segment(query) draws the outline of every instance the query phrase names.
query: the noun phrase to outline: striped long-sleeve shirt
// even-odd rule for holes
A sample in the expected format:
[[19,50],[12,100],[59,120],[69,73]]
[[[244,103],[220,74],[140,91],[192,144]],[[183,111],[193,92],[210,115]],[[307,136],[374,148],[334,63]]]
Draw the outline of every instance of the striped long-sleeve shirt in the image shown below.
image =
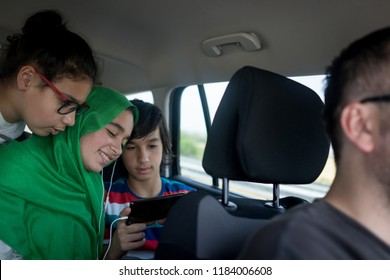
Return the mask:
[[[125,208],[129,206],[131,201],[137,200],[142,198],[133,193],[129,188],[127,184],[127,178],[123,177],[118,179],[114,182],[113,182],[107,198],[107,193],[110,186],[109,182],[105,183],[105,199],[106,203],[105,208],[106,209],[105,216],[105,243],[108,244],[110,237],[110,227],[112,222],[119,217],[120,212]],[[178,193],[185,193],[196,190],[182,183],[171,180],[161,177],[162,183],[162,188],[160,194],[157,196],[163,196]],[[146,241],[144,247],[140,248],[140,250],[156,250],[161,233],[162,227],[161,225],[151,225],[153,226],[148,226],[145,232],[145,237]],[[116,227],[116,222],[113,225],[112,233]]]

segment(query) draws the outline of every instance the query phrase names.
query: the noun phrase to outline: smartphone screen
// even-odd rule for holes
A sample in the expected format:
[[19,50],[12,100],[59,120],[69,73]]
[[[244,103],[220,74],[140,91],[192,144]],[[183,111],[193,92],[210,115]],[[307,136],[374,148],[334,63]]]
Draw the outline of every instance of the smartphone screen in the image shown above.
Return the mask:
[[166,218],[167,214],[176,201],[186,194],[184,193],[180,193],[176,194],[169,195],[152,198],[144,199],[137,200],[130,203],[131,212],[128,217],[127,222],[128,225],[132,223],[138,223],[149,222],[158,220]]

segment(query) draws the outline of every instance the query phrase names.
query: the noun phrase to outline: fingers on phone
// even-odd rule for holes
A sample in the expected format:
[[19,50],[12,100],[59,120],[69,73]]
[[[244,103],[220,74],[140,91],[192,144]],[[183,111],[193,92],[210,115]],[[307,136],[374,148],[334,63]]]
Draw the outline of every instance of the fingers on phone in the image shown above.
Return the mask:
[[125,207],[125,208],[121,210],[123,211],[121,211],[119,216],[122,217],[128,216],[129,215],[131,211],[130,207]]

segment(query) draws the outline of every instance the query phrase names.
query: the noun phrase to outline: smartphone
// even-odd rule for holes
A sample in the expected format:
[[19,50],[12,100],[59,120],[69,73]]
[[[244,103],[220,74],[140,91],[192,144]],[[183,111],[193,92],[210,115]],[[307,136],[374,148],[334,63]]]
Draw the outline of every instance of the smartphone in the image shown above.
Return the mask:
[[141,223],[154,221],[162,219],[166,217],[169,211],[174,204],[180,198],[186,194],[184,192],[175,194],[157,197],[137,200],[131,202],[130,204],[131,212],[128,217],[127,221],[127,225],[134,223]]

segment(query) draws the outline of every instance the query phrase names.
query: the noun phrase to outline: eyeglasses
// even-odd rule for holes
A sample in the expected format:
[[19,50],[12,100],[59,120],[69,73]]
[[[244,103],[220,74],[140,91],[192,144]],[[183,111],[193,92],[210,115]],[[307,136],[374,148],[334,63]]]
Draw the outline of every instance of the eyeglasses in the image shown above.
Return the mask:
[[390,102],[390,95],[385,95],[381,96],[376,96],[363,98],[363,99],[358,102],[362,103],[366,103],[373,102],[377,103],[382,102]]
[[76,111],[76,115],[79,115],[85,112],[89,109],[89,105],[86,103],[80,104],[72,100],[71,100],[62,93],[48,80],[45,75],[36,69],[35,70],[36,72],[43,81],[58,95],[61,100],[63,104],[62,105],[57,111],[59,114],[64,115],[68,114],[74,111]]

